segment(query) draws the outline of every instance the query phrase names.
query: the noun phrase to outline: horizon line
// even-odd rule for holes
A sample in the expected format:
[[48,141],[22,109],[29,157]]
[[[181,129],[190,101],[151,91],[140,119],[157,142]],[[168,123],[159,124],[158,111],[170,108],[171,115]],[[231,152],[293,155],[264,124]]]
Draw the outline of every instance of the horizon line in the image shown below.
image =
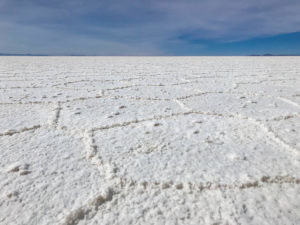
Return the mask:
[[23,54],[19,53],[0,53],[0,56],[42,56],[46,57],[45,56],[51,57],[52,56],[57,57],[61,56],[62,57],[66,56],[73,57],[85,57],[83,56],[90,57],[186,57],[210,57],[210,56],[214,57],[218,56],[222,57],[231,56],[242,56],[240,57],[249,56],[253,57],[258,56],[256,57],[263,56],[265,57],[270,56],[300,56],[300,52],[299,54],[274,54],[268,53],[262,54],[258,54],[238,55],[223,55],[219,54],[213,55],[95,55],[75,54],[35,54],[27,53]]

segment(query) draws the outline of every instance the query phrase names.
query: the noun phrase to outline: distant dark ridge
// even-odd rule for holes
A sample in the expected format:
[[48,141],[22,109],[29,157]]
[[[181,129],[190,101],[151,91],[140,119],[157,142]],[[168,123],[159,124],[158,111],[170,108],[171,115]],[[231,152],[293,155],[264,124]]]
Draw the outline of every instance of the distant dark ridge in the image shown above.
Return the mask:
[[[16,54],[4,53],[0,53],[0,56],[88,56],[90,55],[77,54],[73,54],[59,55],[55,55],[39,54]],[[95,55],[91,55],[89,56],[93,56]]]
[[0,53],[0,56],[49,56],[45,54],[16,54],[4,53]]
[[273,54],[268,53],[264,54],[261,54],[263,55],[257,54],[252,54],[248,56],[300,56],[300,54]]

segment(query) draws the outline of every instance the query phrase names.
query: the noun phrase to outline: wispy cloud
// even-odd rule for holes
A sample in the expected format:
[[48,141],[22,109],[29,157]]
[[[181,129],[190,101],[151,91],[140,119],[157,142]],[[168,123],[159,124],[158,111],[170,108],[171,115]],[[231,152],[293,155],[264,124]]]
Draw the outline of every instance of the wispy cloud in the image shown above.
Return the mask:
[[83,1],[77,0],[70,1],[58,0],[41,1],[37,0],[0,0],[0,51],[7,52],[33,52],[53,54],[66,54],[70,53],[81,54],[98,54],[102,55],[129,54],[172,54],[172,50],[168,46],[183,48],[189,48],[193,40],[204,40],[197,44],[199,51],[204,46],[207,40],[221,43],[239,41],[259,37],[269,36],[300,31],[300,0],[266,0],[262,1],[256,0],[249,1],[241,0],[206,0],[202,1],[192,0],[183,1],[175,0],[165,0],[161,1],[151,0],[119,0],[105,1],[87,0]]

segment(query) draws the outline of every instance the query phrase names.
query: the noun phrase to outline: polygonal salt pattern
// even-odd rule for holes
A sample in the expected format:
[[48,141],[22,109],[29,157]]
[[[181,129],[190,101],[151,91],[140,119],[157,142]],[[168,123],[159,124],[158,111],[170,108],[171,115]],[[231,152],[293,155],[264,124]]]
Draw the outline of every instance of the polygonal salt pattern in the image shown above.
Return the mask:
[[0,57],[0,224],[61,224],[66,225],[101,224],[296,224],[300,220],[299,127],[300,94],[299,89],[300,57]]

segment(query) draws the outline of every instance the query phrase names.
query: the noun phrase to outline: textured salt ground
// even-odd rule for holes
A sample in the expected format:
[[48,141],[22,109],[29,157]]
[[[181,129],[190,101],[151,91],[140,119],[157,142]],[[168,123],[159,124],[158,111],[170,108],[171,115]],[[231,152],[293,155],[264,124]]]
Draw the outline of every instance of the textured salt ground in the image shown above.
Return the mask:
[[164,189],[157,185],[149,186],[145,188],[142,185],[123,188],[124,192],[117,193],[113,196],[112,200],[100,206],[99,211],[92,219],[87,221],[82,220],[77,224],[177,224],[277,224],[297,224],[300,218],[299,211],[300,207],[299,200],[299,187],[288,184],[271,184],[266,187],[243,189],[217,190],[209,190],[199,191],[199,189],[179,189],[174,186]]
[[300,178],[299,169],[300,89],[299,85],[300,63],[299,57],[131,57],[0,57],[0,224],[137,224],[297,224],[300,219]]
[[21,134],[17,134],[7,137],[0,137],[0,145],[6,147],[1,150],[1,166],[2,170],[0,175],[1,195],[0,199],[1,215],[1,224],[58,224],[70,210],[81,205],[81,202],[97,193],[100,188],[104,186],[97,169],[92,167],[85,159],[85,156],[82,150],[85,146],[79,138],[74,138],[67,134],[61,131],[43,129],[39,129],[34,131],[29,131]]
[[35,88],[13,89],[8,89],[0,90],[0,98],[3,104],[17,103],[22,104],[50,103],[54,103],[60,101],[65,102],[89,98],[93,98],[101,96],[102,91],[92,91],[81,89],[83,90],[62,89],[42,87],[40,88]]
[[50,114],[53,109],[52,109],[51,105],[0,105],[0,136],[7,134],[12,134],[19,131],[39,127],[46,124]]
[[[73,127],[74,129],[78,128],[91,129],[95,127],[103,127],[108,126],[119,123],[130,122],[133,120],[144,119],[152,117],[155,115],[170,115],[174,113],[179,113],[184,111],[176,102],[172,101],[158,101],[136,100],[133,98],[128,98],[124,97],[119,99],[102,98],[96,99],[90,99],[83,102],[68,103],[64,105],[61,111],[59,123],[60,126]],[[91,116],[95,119],[90,120]]]
[[293,174],[298,178],[300,174],[300,168],[299,159],[288,146],[278,144],[276,138],[264,133],[259,126],[251,121],[233,117],[191,114],[167,118],[159,120],[142,122],[141,123],[118,127],[106,130],[96,131],[94,135],[95,143],[99,147],[96,156],[102,161],[114,166],[117,175],[124,178],[137,181],[156,182],[154,181],[165,182],[172,181],[176,183],[196,183],[206,182],[226,184],[253,182],[260,179],[264,175],[273,177]]

